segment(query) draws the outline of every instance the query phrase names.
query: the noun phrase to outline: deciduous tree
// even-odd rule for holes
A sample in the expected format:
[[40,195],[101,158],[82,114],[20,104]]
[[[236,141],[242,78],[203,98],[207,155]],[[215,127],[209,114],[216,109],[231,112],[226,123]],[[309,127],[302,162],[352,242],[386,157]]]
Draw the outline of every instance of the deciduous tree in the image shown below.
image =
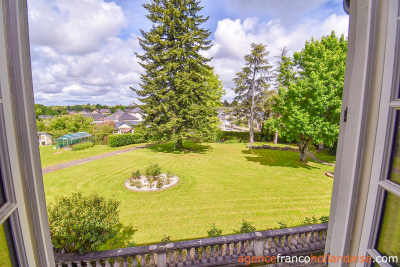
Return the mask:
[[[309,145],[313,143],[323,143],[327,145],[331,145],[336,141],[338,136],[345,67],[347,42],[343,35],[338,38],[333,31],[330,36],[325,36],[318,40],[307,41],[303,50],[299,53],[295,53],[293,63],[288,58],[286,64],[295,68],[290,67],[288,72],[282,72],[282,76],[290,77],[284,79],[282,84],[279,88],[279,95],[274,106],[274,112],[280,115],[270,120],[270,125],[280,129],[281,133],[285,136],[288,141],[293,141],[298,142],[300,154],[300,160],[305,161],[307,156]],[[291,72],[295,69],[296,73]]]

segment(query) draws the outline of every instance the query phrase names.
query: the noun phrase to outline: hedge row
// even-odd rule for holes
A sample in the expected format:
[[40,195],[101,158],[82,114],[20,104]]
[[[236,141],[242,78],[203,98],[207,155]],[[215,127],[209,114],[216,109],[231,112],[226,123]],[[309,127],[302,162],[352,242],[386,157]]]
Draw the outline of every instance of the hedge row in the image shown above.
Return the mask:
[[[236,140],[240,142],[246,141],[246,143],[249,139],[249,132],[239,132],[223,131],[220,140],[223,141],[232,140]],[[254,141],[261,141],[261,133],[259,132],[254,132]]]
[[131,144],[134,144],[142,142],[143,139],[141,134],[134,134],[129,133],[125,134],[117,134],[109,135],[108,138],[108,142],[110,147],[116,147],[123,146]]

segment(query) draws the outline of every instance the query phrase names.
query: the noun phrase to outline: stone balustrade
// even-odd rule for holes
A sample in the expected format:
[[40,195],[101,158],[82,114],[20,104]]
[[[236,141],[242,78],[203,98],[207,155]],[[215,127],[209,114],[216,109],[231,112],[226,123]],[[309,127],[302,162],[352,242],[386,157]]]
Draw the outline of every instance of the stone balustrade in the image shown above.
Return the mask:
[[320,254],[324,252],[327,228],[327,224],[314,225],[250,233],[192,240],[184,241],[173,243],[127,248],[81,254],[77,253],[65,254],[55,254],[56,267],[66,266],[70,267],[75,266],[109,267],[148,266],[213,266],[230,265],[228,266],[240,265],[238,261],[239,257],[254,256],[260,257],[273,256],[280,254],[283,256],[297,256],[313,254]]

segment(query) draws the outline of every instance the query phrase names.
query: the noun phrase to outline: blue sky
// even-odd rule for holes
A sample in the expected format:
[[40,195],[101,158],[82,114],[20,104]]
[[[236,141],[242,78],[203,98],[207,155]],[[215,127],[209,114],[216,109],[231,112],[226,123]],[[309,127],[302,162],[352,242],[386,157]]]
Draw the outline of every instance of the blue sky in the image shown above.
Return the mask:
[[[150,0],[120,0],[116,1],[100,0],[28,0],[31,52],[35,101],[47,105],[68,105],[84,103],[99,103],[111,105],[138,102],[130,86],[139,88],[140,76],[143,72],[134,53],[142,51],[137,40],[141,29],[146,31],[152,26],[145,16],[147,11],[141,6]],[[254,42],[267,44],[272,62],[282,46],[287,46],[291,53],[301,50],[305,42],[312,37],[319,38],[335,30],[337,34],[347,35],[349,17],[343,11],[342,0],[203,0],[200,4],[204,7],[202,14],[211,18],[202,26],[212,31],[211,39],[214,45],[205,55],[213,58],[211,64],[222,81],[226,92],[224,99],[232,100],[234,96],[232,80],[244,64],[243,56],[249,52],[250,44]]]

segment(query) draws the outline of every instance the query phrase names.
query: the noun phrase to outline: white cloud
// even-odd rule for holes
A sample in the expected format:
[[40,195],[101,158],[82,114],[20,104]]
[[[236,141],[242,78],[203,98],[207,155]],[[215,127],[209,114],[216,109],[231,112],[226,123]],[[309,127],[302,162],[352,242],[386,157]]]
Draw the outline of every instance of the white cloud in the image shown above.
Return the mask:
[[[137,29],[150,23],[144,16],[140,19],[136,9],[134,19],[131,10],[124,10],[114,2],[103,0],[28,0],[32,66],[35,98],[38,103],[51,104],[79,103],[128,104],[136,99],[129,87],[139,88],[140,75],[143,71],[134,52],[142,53],[136,35],[120,37],[118,33],[126,31],[127,17],[137,20]],[[248,16],[243,19],[221,18],[213,35],[214,47],[203,53],[208,57],[214,57],[211,63],[223,82],[227,93],[225,98],[230,100],[235,96],[230,90],[233,86],[232,80],[243,66],[245,54],[249,53],[250,43],[265,43],[271,52],[270,61],[277,54],[280,48],[287,46],[291,53],[300,50],[311,37],[319,38],[335,30],[338,35],[344,33],[347,37],[348,16],[332,14],[317,17],[301,16],[326,2],[326,0],[310,0],[306,6],[303,1],[284,0],[280,1],[269,1],[267,6],[263,0],[232,0],[229,5],[223,5],[227,9],[235,9]],[[262,14],[271,16],[267,21]]]
[[[234,85],[232,81],[236,73],[240,71],[244,63],[244,55],[250,53],[250,43],[262,43],[267,45],[267,49],[271,52],[269,56],[270,62],[274,62],[279,50],[285,46],[289,49],[291,54],[296,51],[300,51],[304,46],[305,42],[313,37],[317,39],[325,35],[329,35],[333,29],[339,37],[343,33],[347,38],[349,16],[332,14],[327,18],[322,21],[316,20],[310,20],[298,25],[293,29],[289,29],[282,24],[280,20],[271,20],[266,23],[256,23],[258,18],[249,18],[242,22],[238,19],[234,20],[228,19],[223,19],[218,22],[218,26],[214,34],[214,46],[206,55],[214,57],[212,64],[223,82],[227,93]],[[231,94],[226,94],[225,99],[231,100],[234,96]]]
[[107,3],[102,0],[87,0],[83,1],[79,0],[53,0],[29,0],[29,20],[31,43],[35,45],[49,46],[61,52],[65,53],[80,54],[87,53],[102,46],[107,39],[118,34],[122,27],[126,25],[126,20],[121,8],[113,2]]

